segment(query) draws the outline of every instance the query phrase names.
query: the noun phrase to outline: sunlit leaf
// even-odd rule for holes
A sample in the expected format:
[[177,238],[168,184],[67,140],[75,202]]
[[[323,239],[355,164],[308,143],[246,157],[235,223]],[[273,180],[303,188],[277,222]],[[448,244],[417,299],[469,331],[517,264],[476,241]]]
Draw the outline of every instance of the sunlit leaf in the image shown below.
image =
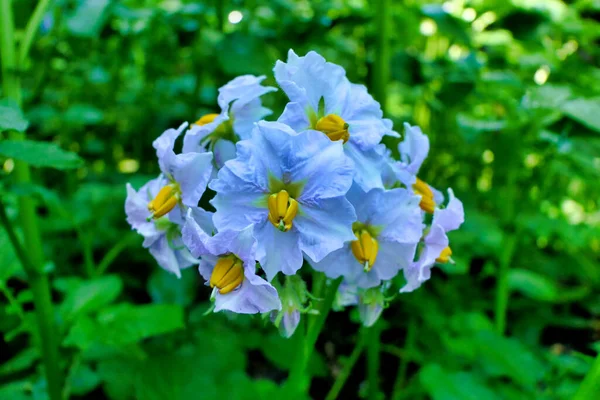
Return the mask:
[[48,167],[62,170],[67,169],[77,168],[83,165],[83,160],[77,154],[63,150],[60,147],[53,143],[26,140],[20,141],[4,140],[0,142],[0,155],[26,162],[32,166],[37,167]]

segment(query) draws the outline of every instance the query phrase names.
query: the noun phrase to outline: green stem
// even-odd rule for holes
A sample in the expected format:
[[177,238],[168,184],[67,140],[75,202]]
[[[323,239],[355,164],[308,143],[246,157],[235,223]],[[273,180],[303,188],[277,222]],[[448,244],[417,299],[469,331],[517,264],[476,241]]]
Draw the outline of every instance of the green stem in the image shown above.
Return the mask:
[[134,243],[138,240],[139,236],[134,233],[130,233],[118,242],[106,253],[104,257],[100,262],[95,272],[95,276],[100,276],[104,274],[107,269],[121,252]]
[[375,14],[377,30],[376,43],[376,52],[375,61],[373,67],[373,93],[375,98],[381,105],[383,111],[385,112],[387,97],[387,87],[390,75],[390,45],[389,41],[390,35],[389,33],[391,24],[391,13],[390,0],[377,0]]
[[374,325],[367,329],[367,367],[368,389],[368,400],[375,400],[379,398],[379,375],[380,353],[380,349],[381,345],[380,340],[380,324],[376,322]]
[[27,24],[20,46],[18,62],[22,66],[27,58],[30,49],[43,17],[51,3],[51,0],[40,0],[37,5]]
[[399,400],[402,396],[401,391],[405,384],[409,361],[410,361],[410,355],[412,354],[415,340],[416,338],[417,326],[414,318],[409,322],[405,344],[404,349],[404,355],[401,359],[398,371],[391,398],[393,400]]
[[350,356],[345,362],[342,370],[337,377],[332,387],[324,400],[334,400],[338,397],[352,370],[354,366],[358,360],[364,348],[365,339],[364,341],[365,334],[361,331],[359,334],[359,337],[353,350]]
[[508,284],[508,276],[510,267],[517,241],[517,234],[514,234],[505,238],[504,250],[501,256],[498,272],[496,293],[495,316],[495,324],[497,332],[501,334],[504,334],[506,327],[506,316],[508,307],[510,291]]
[[302,345],[299,349],[295,362],[291,369],[287,382],[284,385],[293,391],[290,393],[307,393],[310,385],[310,371],[307,371],[307,367],[315,347],[316,342],[331,308],[341,282],[342,278],[336,280],[331,282],[325,289],[325,298],[318,309],[319,313],[308,327]]
[[583,400],[596,399],[600,398],[600,353],[596,358],[590,370],[586,375],[577,392],[571,400]]
[[[19,200],[19,219],[23,234],[25,251],[18,240],[2,206],[2,220],[10,237],[21,259],[33,295],[41,346],[41,350],[47,384],[48,395],[51,400],[58,400],[62,398],[61,391],[62,381],[58,351],[58,342],[49,282],[47,275],[43,272],[44,258],[42,242],[36,213],[34,200],[28,196],[21,196]],[[11,0],[0,0],[0,45],[1,65],[4,95],[14,101],[20,108],[22,104],[19,67],[14,36],[14,26]],[[31,180],[29,165],[20,161],[15,161],[14,178],[17,184],[28,184]],[[24,140],[24,134],[12,131],[10,137],[15,140]],[[20,50],[21,57],[26,58],[29,47]],[[38,27],[33,20],[27,26]]]
[[55,321],[50,289],[49,282],[47,276],[40,267],[35,265],[29,255],[35,255],[30,248],[27,253],[19,240],[6,213],[4,204],[0,201],[0,221],[4,227],[8,235],[10,241],[27,275],[31,291],[32,291],[40,337],[43,363],[44,363],[49,397],[53,400],[59,400],[62,398],[61,391],[61,373],[59,365],[58,346],[56,339]]

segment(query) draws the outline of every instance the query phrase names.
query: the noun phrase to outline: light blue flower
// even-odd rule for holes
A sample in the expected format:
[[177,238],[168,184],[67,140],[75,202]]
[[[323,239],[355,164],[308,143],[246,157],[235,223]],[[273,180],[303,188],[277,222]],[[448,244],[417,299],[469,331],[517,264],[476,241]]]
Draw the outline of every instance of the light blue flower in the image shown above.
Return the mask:
[[404,140],[398,144],[401,161],[396,161],[392,159],[388,152],[385,156],[386,164],[382,170],[382,177],[386,187],[394,187],[399,182],[406,186],[414,189],[417,194],[421,195],[421,201],[420,205],[423,210],[431,214],[435,209],[437,204],[443,203],[444,198],[443,194],[422,180],[417,177],[420,169],[429,152],[430,146],[429,139],[421,130],[418,126],[412,126],[407,123],[404,123],[405,131]]
[[437,262],[446,262],[451,261],[450,257],[452,253],[449,244],[447,232],[458,229],[460,225],[464,222],[464,209],[461,201],[455,197],[452,189],[448,189],[449,201],[446,208],[437,208],[434,212],[432,222],[428,232],[424,237],[422,250],[417,261],[404,271],[404,275],[407,283],[399,292],[410,292],[420,287],[422,283],[430,278],[431,274],[431,267]]
[[422,216],[419,207],[420,198],[409,190],[402,188],[387,190],[373,189],[366,194],[359,188],[354,185],[348,194],[348,198],[355,207],[357,220],[353,225],[355,236],[353,241],[344,244],[342,248],[330,254],[319,262],[310,260],[316,270],[322,271],[330,278],[344,277],[348,283],[361,288],[377,287],[383,281],[392,279],[402,269],[410,266],[414,258],[415,251],[425,226],[422,222]]
[[217,211],[213,219],[218,230],[239,230],[254,223],[254,235],[257,240],[257,258],[270,281],[279,271],[292,276],[303,265],[303,253],[318,262],[331,252],[342,247],[345,242],[353,239],[352,225],[356,217],[352,206],[344,196],[352,184],[352,162],[344,155],[341,142],[333,142],[321,133],[311,130],[298,134],[282,123],[261,121],[257,124],[250,139],[237,142],[237,158],[228,161],[218,174],[218,178],[210,183],[210,188],[218,193],[212,201]]
[[182,243],[180,231],[184,216],[188,209],[193,209],[193,213],[201,220],[207,220],[205,211],[197,207],[200,198],[204,192],[212,171],[212,153],[198,153],[174,154],[174,142],[188,124],[182,124],[177,130],[169,129],[152,143],[156,151],[161,172],[159,177],[148,182],[137,192],[128,183],[125,207],[127,220],[133,228],[144,237],[143,246],[147,248],[162,268],[180,277],[180,270],[198,263],[190,254]]
[[[168,183],[163,187],[148,206],[151,211],[150,216],[160,217],[166,213],[173,222],[182,223],[188,207],[196,207],[207,186],[212,173],[212,152],[174,154],[174,143],[183,130],[187,127],[187,123],[183,123],[177,130],[173,129],[167,130],[153,142],[153,146],[156,150],[159,166],[163,176],[167,179]],[[179,212],[170,212],[174,210]]]
[[211,236],[199,224],[190,212],[187,217],[182,231],[183,241],[195,257],[201,257],[199,272],[205,280],[207,285],[213,286],[213,295],[215,303],[215,311],[228,310],[237,313],[250,314],[267,312],[281,309],[281,304],[276,289],[270,284],[256,274],[256,242],[252,234],[253,227],[249,226],[240,231],[227,230],[218,232],[215,236]]
[[[128,223],[140,234],[144,237],[143,247],[150,249],[149,251],[156,260],[160,267],[180,278],[182,269],[198,264],[198,260],[191,255],[181,240],[180,225],[171,221],[167,215],[154,219],[148,219],[148,203],[157,195],[161,188],[168,184],[168,180],[161,175],[145,184],[137,193],[131,185],[127,183],[127,196],[125,207]],[[205,224],[210,218],[204,210],[194,206],[193,212],[200,224]]]
[[344,144],[344,151],[355,163],[355,180],[365,191],[383,187],[381,172],[383,161],[377,149],[379,143],[384,135],[398,136],[392,129],[391,120],[383,119],[380,105],[369,95],[365,86],[349,82],[342,67],[328,62],[313,50],[301,58],[290,49],[287,62],[277,61],[274,71],[275,78],[290,100],[279,120],[299,132],[309,129],[315,129],[322,132],[333,141],[342,140]]
[[240,139],[246,139],[250,137],[254,123],[271,114],[271,110],[262,106],[260,96],[278,89],[271,87],[262,86],[261,81],[265,80],[265,76],[244,75],[234,79],[219,89],[218,104],[222,111],[217,114],[208,114],[202,117],[191,126],[184,139],[183,152],[200,152],[209,147],[215,153],[215,163],[218,169],[228,160],[235,157],[235,142]]

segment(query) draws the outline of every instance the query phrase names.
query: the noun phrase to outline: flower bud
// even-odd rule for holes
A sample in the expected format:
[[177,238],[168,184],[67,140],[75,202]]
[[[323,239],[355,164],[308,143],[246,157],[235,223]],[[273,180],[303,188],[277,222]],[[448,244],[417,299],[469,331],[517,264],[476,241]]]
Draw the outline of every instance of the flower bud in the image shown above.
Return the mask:
[[359,301],[358,308],[359,314],[362,324],[366,327],[371,327],[379,318],[385,306],[385,300],[382,288],[371,288],[359,294]]

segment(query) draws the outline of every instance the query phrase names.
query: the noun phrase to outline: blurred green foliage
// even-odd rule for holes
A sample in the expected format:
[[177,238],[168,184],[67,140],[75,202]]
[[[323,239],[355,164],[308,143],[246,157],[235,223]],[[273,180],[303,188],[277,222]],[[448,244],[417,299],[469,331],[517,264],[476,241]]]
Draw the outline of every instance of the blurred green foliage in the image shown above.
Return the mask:
[[[66,394],[81,398],[140,399],[179,399],[202,398],[250,399],[287,396],[281,387],[296,349],[295,341],[282,339],[267,320],[213,313],[205,316],[209,294],[192,269],[180,281],[160,270],[124,221],[125,181],[137,186],[159,172],[150,142],[164,130],[216,110],[216,89],[240,73],[267,74],[267,84],[276,84],[269,72],[291,47],[300,55],[312,49],[346,68],[351,81],[372,83],[376,33],[373,5],[364,0],[254,0],[250,1],[126,0],[57,0],[44,15],[30,55],[22,67],[23,111],[4,99],[0,104],[0,130],[27,130],[28,148],[0,140],[0,194],[13,218],[19,196],[33,196],[37,203],[60,331],[61,365],[67,378]],[[399,130],[403,121],[418,124],[431,137],[432,147],[422,178],[436,187],[452,187],[465,204],[466,223],[450,236],[456,264],[434,269],[432,279],[414,294],[400,295],[383,314],[381,383],[382,397],[398,399],[571,399],[600,347],[600,209],[600,49],[600,2],[592,0],[448,0],[406,0],[391,2],[391,81],[387,88],[386,112]],[[31,295],[22,269],[5,232],[0,229],[0,399],[42,399],[46,397]],[[311,365],[315,378],[310,395],[323,399],[357,341],[358,319],[354,311],[331,315]],[[366,395],[364,369],[359,362],[339,398],[353,399]],[[14,158],[34,165],[35,185],[16,185],[13,179]],[[14,0],[17,34],[24,28],[35,1]],[[281,92],[264,98],[277,117],[286,100]],[[504,334],[503,295],[510,294]]]

